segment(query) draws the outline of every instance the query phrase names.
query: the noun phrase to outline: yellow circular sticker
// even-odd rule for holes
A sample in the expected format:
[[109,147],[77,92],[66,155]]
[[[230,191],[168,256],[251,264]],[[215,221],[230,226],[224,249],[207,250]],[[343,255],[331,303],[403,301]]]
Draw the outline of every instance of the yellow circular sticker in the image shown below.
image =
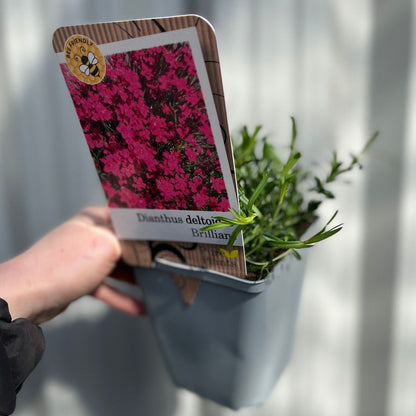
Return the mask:
[[105,60],[98,47],[91,39],[83,35],[74,35],[67,39],[64,49],[65,59],[72,73],[81,81],[91,85],[98,84],[104,78],[106,69]]

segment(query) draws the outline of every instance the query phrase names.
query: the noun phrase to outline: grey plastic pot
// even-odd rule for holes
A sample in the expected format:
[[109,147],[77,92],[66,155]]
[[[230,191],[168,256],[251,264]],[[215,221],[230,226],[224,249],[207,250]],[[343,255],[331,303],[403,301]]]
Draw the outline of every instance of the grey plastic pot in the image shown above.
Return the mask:
[[[169,372],[175,384],[232,409],[258,405],[265,402],[288,362],[292,351],[297,314],[304,272],[305,258],[299,261],[291,255],[283,259],[264,280],[254,282],[242,280],[229,275],[180,265],[161,260],[156,261],[154,269],[137,268],[137,277],[143,289],[146,306]],[[174,282],[170,277],[170,272],[202,280],[193,305],[189,306],[185,304]]]

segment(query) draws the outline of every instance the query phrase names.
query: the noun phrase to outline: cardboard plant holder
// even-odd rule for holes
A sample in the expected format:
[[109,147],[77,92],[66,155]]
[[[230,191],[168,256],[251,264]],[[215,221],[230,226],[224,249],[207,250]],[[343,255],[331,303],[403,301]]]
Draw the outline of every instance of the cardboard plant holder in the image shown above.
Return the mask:
[[[216,214],[229,215],[227,207],[238,207],[233,158],[227,122],[219,61],[214,31],[207,21],[196,15],[106,23],[58,28],[54,35],[53,45],[110,207],[114,227],[122,243],[124,261],[135,267],[137,279],[143,289],[146,306],[167,367],[175,384],[233,409],[263,404],[290,359],[305,263],[287,255],[266,278],[258,281],[245,280],[245,260],[241,235],[232,250],[226,249],[226,232],[201,232],[200,228],[212,221]],[[172,156],[183,162],[171,169]],[[160,174],[158,164],[165,167]]]

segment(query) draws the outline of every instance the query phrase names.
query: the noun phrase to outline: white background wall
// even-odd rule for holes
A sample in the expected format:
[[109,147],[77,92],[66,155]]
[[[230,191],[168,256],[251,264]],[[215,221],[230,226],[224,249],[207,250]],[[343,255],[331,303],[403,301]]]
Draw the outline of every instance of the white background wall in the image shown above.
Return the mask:
[[[278,146],[288,143],[291,114],[298,120],[300,147],[306,161],[326,162],[335,148],[343,154],[359,149],[376,128],[382,133],[366,164],[365,170],[350,176],[351,184],[336,186],[337,201],[322,208],[323,217],[338,208],[345,229],[333,239],[314,249],[309,262],[300,311],[295,349],[291,362],[265,407],[237,412],[242,415],[321,416],[414,416],[416,412],[416,287],[415,279],[416,191],[416,97],[415,2],[411,0],[388,1],[384,0],[231,0],[227,1],[159,0],[0,0],[0,261],[12,257],[83,206],[105,202],[50,43],[54,29],[63,25],[196,13],[208,18],[216,29],[230,126],[233,132],[243,125],[262,124]],[[20,393],[16,416],[101,415],[215,416],[235,414],[173,386],[167,376],[147,319],[133,319],[118,313],[88,297],[75,303],[61,316],[44,327],[48,344],[43,360]]]

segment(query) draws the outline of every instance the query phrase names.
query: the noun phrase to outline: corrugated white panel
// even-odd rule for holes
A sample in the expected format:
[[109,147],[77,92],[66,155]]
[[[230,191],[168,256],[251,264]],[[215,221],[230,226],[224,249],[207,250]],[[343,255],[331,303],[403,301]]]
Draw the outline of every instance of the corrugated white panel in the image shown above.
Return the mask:
[[[408,45],[415,45],[415,32],[409,30],[416,20],[409,0],[390,5],[386,2],[310,0],[151,1],[19,0],[0,2],[0,224],[0,262],[18,253],[40,236],[86,204],[103,203],[103,196],[52,49],[51,38],[55,28],[62,25],[200,12],[212,22],[217,33],[230,127],[234,132],[242,125],[262,124],[279,148],[289,142],[291,114],[298,119],[299,145],[306,161],[325,164],[335,147],[343,154],[359,149],[375,127],[382,131],[364,172],[351,175],[352,185],[335,187],[339,200],[324,207],[321,214],[328,218],[337,207],[345,227],[337,237],[315,248],[310,260],[301,305],[295,350],[290,364],[265,407],[240,411],[238,415],[343,416],[409,416],[415,414],[415,318],[413,277],[415,266],[412,253],[415,231],[415,179],[414,76],[416,62]],[[113,312],[89,298],[76,302],[60,317],[45,326],[48,348],[40,365],[20,392],[16,416],[94,415],[183,415],[223,416],[236,414],[183,391],[176,391],[170,383],[147,320],[135,320]]]

